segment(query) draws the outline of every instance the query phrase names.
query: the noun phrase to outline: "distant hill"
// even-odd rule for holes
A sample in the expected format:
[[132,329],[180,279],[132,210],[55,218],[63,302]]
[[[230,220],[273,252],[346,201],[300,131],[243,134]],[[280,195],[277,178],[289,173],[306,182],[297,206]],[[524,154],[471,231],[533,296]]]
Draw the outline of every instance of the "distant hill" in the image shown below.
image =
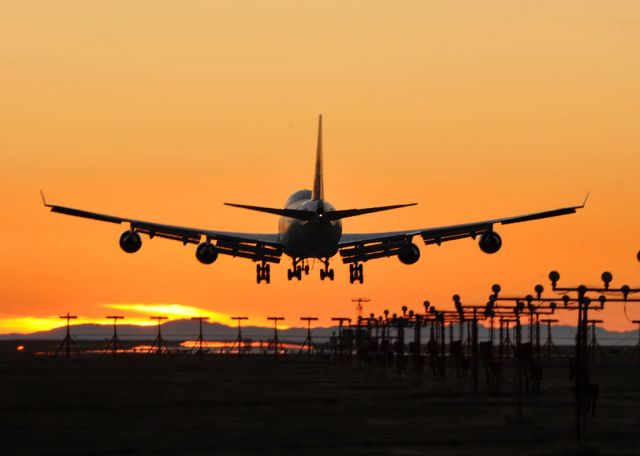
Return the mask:
[[[192,340],[198,337],[198,323],[191,320],[174,320],[162,324],[162,336],[169,340]],[[111,325],[85,324],[79,324],[71,326],[71,333],[74,338],[82,340],[103,340],[111,338],[113,330]],[[598,341],[601,345],[635,345],[638,341],[638,334],[637,330],[622,332],[610,331],[597,327],[596,334]],[[118,335],[124,340],[152,340],[157,335],[157,326],[118,325]],[[237,328],[217,323],[203,322],[203,333],[206,340],[234,340],[237,335]],[[12,334],[0,335],[0,340],[58,340],[64,337],[66,328],[62,326],[51,330],[24,334]],[[552,327],[552,337],[557,345],[572,345],[575,339],[576,327],[559,325]],[[242,328],[243,338],[257,340],[261,339],[266,340],[273,337],[273,328],[256,326],[247,326]],[[307,328],[295,327],[284,330],[279,330],[279,338],[294,342],[301,342],[306,338]],[[318,342],[326,341],[333,333],[337,333],[338,327],[321,327],[312,329],[312,337]],[[489,336],[489,329],[479,326],[479,340],[487,340]],[[525,324],[522,328],[523,340],[528,340],[529,326]],[[546,342],[546,327],[542,326],[541,331],[541,343]],[[429,328],[423,328],[422,337],[425,342],[429,336]],[[406,332],[407,342],[413,337],[412,328],[408,328]],[[511,328],[511,340],[515,342],[515,331]],[[458,338],[458,326],[455,325],[454,338]],[[493,338],[498,339],[498,331],[496,328]],[[448,329],[445,337],[450,338]]]
[[[191,340],[198,338],[198,323],[191,320],[173,320],[162,324],[162,337],[168,340]],[[71,334],[75,339],[88,340],[100,340],[112,338],[113,333],[113,325],[85,324],[71,325]],[[118,336],[124,340],[150,340],[155,338],[157,334],[157,326],[142,326],[127,324],[118,324]],[[51,330],[28,333],[17,333],[0,335],[0,340],[53,340],[65,338],[66,327],[62,326]],[[218,323],[203,322],[203,336],[209,340],[232,340],[236,338],[238,333],[237,327],[233,327]],[[274,329],[268,327],[250,326],[242,327],[243,339],[268,339],[273,337]],[[290,328],[285,330],[279,330],[279,336],[293,341],[303,341],[307,334],[307,328]],[[313,338],[328,339],[333,331],[337,331],[337,327],[333,328],[312,328]]]

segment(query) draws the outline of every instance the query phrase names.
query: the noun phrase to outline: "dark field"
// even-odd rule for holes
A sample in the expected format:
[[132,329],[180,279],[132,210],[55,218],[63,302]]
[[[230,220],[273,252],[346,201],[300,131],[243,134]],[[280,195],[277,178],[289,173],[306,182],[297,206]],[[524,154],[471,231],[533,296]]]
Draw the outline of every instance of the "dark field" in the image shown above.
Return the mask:
[[242,358],[209,356],[202,359],[184,356],[158,358],[135,355],[118,359],[94,356],[66,360],[15,352],[16,343],[5,342],[0,345],[1,455],[97,455],[182,454],[186,455],[241,454],[357,454],[440,455],[503,454],[546,455],[583,454],[587,455],[640,454],[640,369],[625,353],[609,354],[609,362],[599,361],[593,368],[593,381],[601,384],[596,416],[585,424],[582,446],[576,443],[574,424],[574,403],[566,360],[556,360],[552,367],[545,367],[541,393],[524,397],[524,419],[515,419],[514,387],[508,372],[500,391],[489,392],[481,375],[480,394],[474,397],[467,384],[450,378],[444,386],[427,371],[418,385],[409,363],[404,375],[392,370],[385,374],[377,367],[369,374],[366,367],[320,359],[308,361],[284,356],[276,362],[270,357],[256,356]]

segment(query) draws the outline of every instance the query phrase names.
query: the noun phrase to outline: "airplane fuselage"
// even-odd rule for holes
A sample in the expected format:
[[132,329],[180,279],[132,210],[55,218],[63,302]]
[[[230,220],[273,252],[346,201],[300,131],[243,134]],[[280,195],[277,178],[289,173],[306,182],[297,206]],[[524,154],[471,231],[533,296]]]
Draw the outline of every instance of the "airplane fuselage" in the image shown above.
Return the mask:
[[334,256],[338,250],[338,246],[342,233],[342,225],[340,220],[322,220],[322,212],[330,212],[336,210],[331,204],[323,200],[313,200],[311,190],[300,190],[291,195],[285,204],[285,209],[292,209],[318,213],[316,217],[308,221],[287,217],[281,217],[279,221],[279,234],[280,240],[284,246],[284,252],[291,257],[300,259],[311,258],[325,259]]

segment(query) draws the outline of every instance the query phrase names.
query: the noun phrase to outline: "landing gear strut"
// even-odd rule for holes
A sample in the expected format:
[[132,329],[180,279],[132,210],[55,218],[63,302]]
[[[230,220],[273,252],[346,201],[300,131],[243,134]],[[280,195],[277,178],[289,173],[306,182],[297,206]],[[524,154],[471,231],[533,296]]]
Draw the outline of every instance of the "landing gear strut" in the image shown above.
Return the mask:
[[259,284],[264,280],[268,285],[270,282],[270,265],[264,262],[261,264],[257,264],[256,266],[257,278],[257,283]]
[[359,281],[362,285],[363,281],[363,265],[358,263],[353,263],[349,265],[350,275],[350,283],[355,283],[353,282]]
[[334,279],[334,270],[329,268],[329,259],[327,258],[323,260],[322,260],[324,267],[320,272],[320,279],[323,280],[328,277],[332,282]]

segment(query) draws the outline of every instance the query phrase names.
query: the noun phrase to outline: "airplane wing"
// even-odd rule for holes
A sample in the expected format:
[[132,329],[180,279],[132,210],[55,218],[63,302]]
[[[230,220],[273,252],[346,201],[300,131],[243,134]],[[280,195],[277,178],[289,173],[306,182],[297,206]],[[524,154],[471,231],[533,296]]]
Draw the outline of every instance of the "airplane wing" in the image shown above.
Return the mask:
[[48,204],[42,194],[43,203],[46,207],[50,208],[51,212],[119,224],[129,224],[131,230],[147,235],[151,238],[157,237],[180,241],[185,245],[190,244],[198,244],[206,240],[215,241],[216,248],[219,253],[236,257],[248,258],[254,261],[261,261],[279,263],[284,249],[276,234],[235,233],[169,225],[109,215],[56,205]]
[[567,207],[522,215],[463,224],[431,228],[381,233],[343,234],[339,244],[340,254],[344,263],[353,263],[372,259],[397,255],[402,247],[415,236],[421,236],[426,245],[433,244],[439,245],[443,242],[482,235],[493,231],[493,226],[497,224],[505,225],[570,214],[574,213],[585,206],[589,194],[581,205]]

